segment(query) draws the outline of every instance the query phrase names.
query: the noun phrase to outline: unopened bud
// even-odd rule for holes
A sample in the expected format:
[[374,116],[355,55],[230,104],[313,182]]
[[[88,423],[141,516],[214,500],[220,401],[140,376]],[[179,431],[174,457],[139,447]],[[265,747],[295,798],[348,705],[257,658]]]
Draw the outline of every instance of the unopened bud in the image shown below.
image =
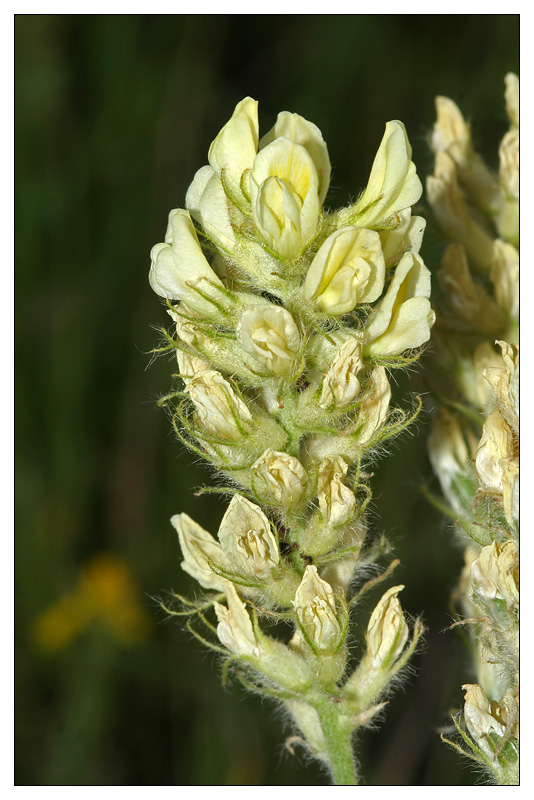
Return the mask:
[[386,423],[389,413],[389,405],[391,397],[391,389],[385,368],[381,366],[374,368],[370,376],[360,407],[357,423],[359,426],[363,423],[358,440],[359,444],[363,445],[371,441],[380,431]]
[[400,585],[391,588],[385,593],[372,613],[368,626],[366,638],[368,648],[366,657],[373,669],[387,669],[400,657],[408,639],[409,630],[404,618],[403,612],[397,595],[405,587]]
[[512,245],[498,239],[494,241],[493,257],[490,272],[490,277],[494,287],[496,299],[503,310],[517,323],[519,316],[519,254],[516,248]]

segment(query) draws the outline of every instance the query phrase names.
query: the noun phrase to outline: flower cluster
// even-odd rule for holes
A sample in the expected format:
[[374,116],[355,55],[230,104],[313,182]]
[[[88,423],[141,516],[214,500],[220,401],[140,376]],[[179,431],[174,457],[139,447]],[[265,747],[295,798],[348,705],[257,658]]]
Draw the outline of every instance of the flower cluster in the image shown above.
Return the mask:
[[517,783],[518,611],[519,431],[519,300],[518,207],[519,115],[519,79],[510,73],[506,78],[505,97],[510,126],[499,147],[500,175],[494,175],[473,148],[469,126],[451,99],[437,97],[437,118],[432,137],[436,169],[427,184],[429,202],[447,241],[438,275],[440,293],[434,337],[436,351],[433,387],[438,407],[429,441],[429,455],[454,518],[458,520],[466,546],[466,565],[458,592],[467,618],[480,620],[473,631],[476,640],[478,684],[466,685],[464,716],[471,739],[466,738],[477,760],[486,766],[498,783]]
[[[410,211],[422,194],[404,125],[397,121],[388,122],[364,192],[355,204],[335,212],[324,208],[331,172],[327,146],[318,128],[297,114],[282,111],[272,129],[260,138],[257,102],[245,97],[211,145],[207,165],[198,170],[186,195],[185,208],[171,211],[164,242],[153,247],[149,283],[165,301],[175,329],[165,335],[179,362],[180,386],[162,402],[172,405],[176,434],[223,475],[232,498],[215,538],[184,514],[173,517],[183,555],[182,567],[208,592],[201,607],[186,601],[218,638],[217,648],[251,677],[252,685],[284,701],[312,752],[329,766],[337,782],[354,782],[337,760],[339,737],[349,744],[354,729],[370,721],[381,706],[377,701],[410,656],[422,631],[418,622],[411,636],[397,597],[401,585],[387,591],[370,617],[365,655],[347,679],[349,617],[360,596],[353,591],[359,575],[380,552],[368,543],[364,512],[371,495],[362,469],[382,442],[404,429],[411,419],[404,411],[390,409],[391,393],[387,371],[413,362],[428,339],[436,316],[430,305],[430,274],[419,254],[425,223]],[[275,620],[289,628],[286,642],[265,634],[263,622]],[[217,625],[208,622],[203,611],[213,606]]]

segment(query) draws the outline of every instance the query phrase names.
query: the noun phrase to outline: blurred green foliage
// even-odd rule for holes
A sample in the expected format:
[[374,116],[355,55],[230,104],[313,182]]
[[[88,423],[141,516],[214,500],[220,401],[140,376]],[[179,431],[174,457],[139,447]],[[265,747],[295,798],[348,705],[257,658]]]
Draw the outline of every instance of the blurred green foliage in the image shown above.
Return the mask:
[[[179,569],[180,552],[168,519],[183,510],[215,532],[225,506],[215,498],[196,499],[193,491],[210,477],[175,440],[155,400],[169,388],[174,361],[161,359],[151,365],[149,352],[166,317],[147,283],[150,247],[163,238],[168,210],[182,204],[194,172],[206,162],[207,147],[242,96],[251,95],[260,101],[260,125],[267,131],[279,110],[294,110],[319,125],[327,142],[334,170],[329,203],[342,206],[364,186],[387,119],[399,118],[406,124],[421,177],[432,170],[427,138],[434,119],[433,96],[451,95],[473,123],[474,142],[495,167],[498,142],[506,127],[503,97],[504,73],[518,70],[518,15],[29,15],[16,17],[16,543],[16,783],[20,785],[221,785],[226,784],[315,785],[327,782],[318,769],[285,751],[283,727],[270,706],[236,688],[220,688],[217,662],[174,621],[167,622],[154,598],[166,589],[189,592],[193,582]],[[439,741],[438,728],[447,722],[446,708],[461,702],[460,684],[470,678],[468,658],[454,632],[443,632],[450,622],[448,599],[462,562],[448,527],[420,495],[420,484],[432,482],[425,449],[425,418],[375,470],[374,526],[388,534],[403,562],[395,576],[406,585],[402,604],[413,616],[422,612],[429,629],[424,650],[415,660],[418,674],[390,704],[384,726],[368,733],[359,750],[367,784],[471,784],[475,776]],[[425,390],[422,370],[400,384],[398,393]],[[124,634],[124,606],[142,621],[131,636]],[[427,237],[425,257],[434,268],[440,244]],[[117,566],[104,575],[94,568],[104,559]]]

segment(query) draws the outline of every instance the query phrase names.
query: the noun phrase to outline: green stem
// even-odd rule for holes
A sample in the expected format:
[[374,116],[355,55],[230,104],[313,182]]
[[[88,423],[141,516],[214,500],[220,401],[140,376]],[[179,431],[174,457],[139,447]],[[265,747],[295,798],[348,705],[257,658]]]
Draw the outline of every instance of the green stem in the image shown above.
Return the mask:
[[351,743],[351,736],[352,730],[341,720],[339,707],[329,698],[322,701],[315,706],[319,717],[328,755],[330,768],[335,785],[357,785],[358,782]]

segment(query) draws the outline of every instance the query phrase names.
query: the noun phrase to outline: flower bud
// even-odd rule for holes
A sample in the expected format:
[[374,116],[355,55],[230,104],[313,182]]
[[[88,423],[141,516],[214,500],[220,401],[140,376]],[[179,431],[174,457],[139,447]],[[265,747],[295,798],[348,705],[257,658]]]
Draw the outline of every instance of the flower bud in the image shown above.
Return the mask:
[[418,201],[422,193],[422,185],[416,173],[416,166],[411,160],[412,150],[403,123],[395,120],[386,123],[386,130],[373,164],[366,190],[354,207],[354,211],[359,213],[358,225],[362,227],[377,227],[390,216],[411,206]]
[[252,465],[251,474],[253,491],[262,503],[269,505],[282,507],[284,511],[290,512],[300,505],[305,497],[308,479],[303,466],[296,458],[286,453],[267,449],[259,459]]
[[357,376],[363,365],[361,353],[362,348],[360,339],[353,337],[345,342],[339,349],[332,364],[328,370],[323,381],[322,391],[319,403],[320,407],[326,410],[334,406],[337,410],[350,405],[360,391],[360,383]]
[[243,602],[240,598],[233,584],[228,582],[225,588],[227,603],[226,607],[214,601],[214,607],[219,623],[217,627],[217,635],[222,644],[238,656],[258,656],[260,652],[250,617]]
[[501,545],[496,542],[483,548],[478,557],[471,565],[471,581],[474,593],[486,605],[494,600],[506,601],[507,610],[517,607],[519,599],[519,553],[516,541],[510,540]]
[[494,752],[488,741],[488,734],[493,732],[500,736],[504,735],[505,727],[491,714],[491,705],[483,689],[477,684],[466,684],[461,687],[465,690],[464,705],[464,715],[466,724],[469,732],[475,741],[484,752],[493,758]]
[[261,509],[241,495],[235,494],[224,516],[219,529],[218,537],[225,552],[243,575],[253,578],[268,578],[280,560],[277,540],[273,534],[269,521]]
[[289,377],[294,370],[301,346],[301,338],[296,324],[290,313],[282,307],[268,304],[259,304],[246,310],[239,321],[236,331],[237,337],[245,352],[254,358],[257,365],[256,369],[264,374],[275,375],[281,377]]
[[333,527],[343,524],[349,520],[353,514],[356,503],[356,499],[353,492],[343,483],[343,479],[347,472],[348,465],[341,456],[329,456],[320,464],[318,472],[318,500],[321,513],[326,524]]
[[303,146],[309,154],[315,166],[319,181],[318,189],[320,202],[324,202],[329,186],[331,169],[327,146],[318,127],[297,114],[285,111],[278,114],[277,121],[273,127],[260,141],[260,151],[276,139],[282,137],[296,144]]
[[494,243],[493,256],[490,271],[490,277],[494,287],[496,298],[502,309],[510,316],[513,321],[518,322],[519,318],[519,254],[516,248],[512,245],[497,239]]
[[519,133],[518,129],[514,128],[504,135],[499,148],[500,170],[500,178],[502,186],[509,197],[517,200],[519,197]]
[[482,285],[473,281],[462,245],[452,244],[447,247],[443,255],[440,268],[438,272],[438,278],[447,314],[446,322],[448,326],[463,331],[474,331],[487,336],[494,336],[505,326],[506,320],[500,308],[490,297]]
[[392,228],[385,230],[379,232],[385,264],[386,270],[396,265],[404,253],[409,251],[415,253],[419,253],[421,246],[426,225],[426,221],[423,217],[415,216],[411,217],[411,211],[409,208],[399,212],[396,216],[396,224]]
[[476,483],[470,469],[469,464],[474,455],[476,443],[470,429],[466,425],[462,425],[458,417],[445,409],[439,409],[433,422],[431,434],[428,438],[428,453],[434,471],[439,479],[443,494],[457,514],[464,514],[467,508],[471,506],[476,490]]
[[495,178],[482,159],[473,149],[470,126],[465,121],[458,107],[451,99],[444,97],[436,97],[437,118],[432,135],[432,148],[437,153],[445,153],[452,158],[457,168],[461,185],[467,191],[475,205],[491,213],[497,209],[499,200],[499,188]]
[[367,652],[366,659],[374,669],[386,669],[392,666],[402,653],[408,638],[409,632],[400,603],[397,598],[398,593],[403,589],[403,584],[391,588],[384,594],[372,613],[368,625],[366,638],[367,644]]
[[391,389],[385,368],[380,366],[373,369],[367,386],[367,390],[361,402],[357,425],[363,424],[358,441],[361,446],[369,442],[380,432],[386,422],[389,414],[389,405],[391,397]]
[[248,171],[252,168],[258,147],[259,130],[258,123],[258,103],[249,96],[238,103],[229,122],[225,125],[211,145],[209,150],[208,159],[211,166],[221,177],[223,185],[237,204],[241,204],[249,201]]
[[155,245],[150,253],[152,261],[149,276],[151,287],[159,296],[173,300],[181,300],[190,308],[199,314],[212,319],[220,317],[221,313],[217,306],[222,302],[227,302],[223,292],[224,286],[211,268],[202,251],[189,212],[179,209],[175,209],[169,213],[169,221],[165,242]]
[[186,390],[194,404],[196,409],[196,416],[199,427],[208,434],[230,442],[238,442],[245,434],[247,428],[252,421],[252,416],[246,405],[235,392],[228,381],[223,378],[221,374],[214,370],[206,370],[194,376],[187,384]]
[[352,310],[359,304],[372,302],[380,296],[384,283],[385,264],[378,232],[352,226],[348,226],[339,229],[329,236],[319,249],[309,268],[304,285],[304,293],[307,300],[312,299],[321,310],[332,315],[344,314]]
[[298,623],[305,637],[320,651],[333,651],[339,642],[341,634],[341,628],[337,619],[335,598],[331,585],[321,579],[316,567],[309,565],[305,570],[302,580],[295,594],[294,606]]
[[218,566],[227,571],[232,569],[232,565],[220,546],[213,537],[186,514],[182,513],[171,518],[171,523],[177,531],[184,559],[181,565],[183,570],[192,576],[205,588],[224,591],[229,582],[215,573],[210,565]]
[[364,354],[374,356],[387,356],[400,354],[406,350],[422,346],[430,337],[430,330],[435,320],[435,314],[430,305],[430,272],[417,254],[406,253],[399,263],[386,293],[374,310],[370,318],[365,333],[365,341]]
[[256,157],[250,175],[250,185],[252,216],[254,222],[267,244],[277,253],[284,257],[292,258],[298,253],[315,232],[319,216],[321,204],[319,198],[319,181],[316,167],[308,151],[301,145],[280,136],[261,150]]
[[519,125],[519,77],[513,73],[508,73],[505,77],[505,97],[506,109],[511,125],[518,127]]
[[446,152],[438,152],[436,156],[434,175],[427,178],[427,196],[437,221],[449,240],[457,242],[464,246],[469,260],[479,271],[487,272],[492,257],[493,241],[491,237],[471,216],[458,183],[456,166],[452,158]]

